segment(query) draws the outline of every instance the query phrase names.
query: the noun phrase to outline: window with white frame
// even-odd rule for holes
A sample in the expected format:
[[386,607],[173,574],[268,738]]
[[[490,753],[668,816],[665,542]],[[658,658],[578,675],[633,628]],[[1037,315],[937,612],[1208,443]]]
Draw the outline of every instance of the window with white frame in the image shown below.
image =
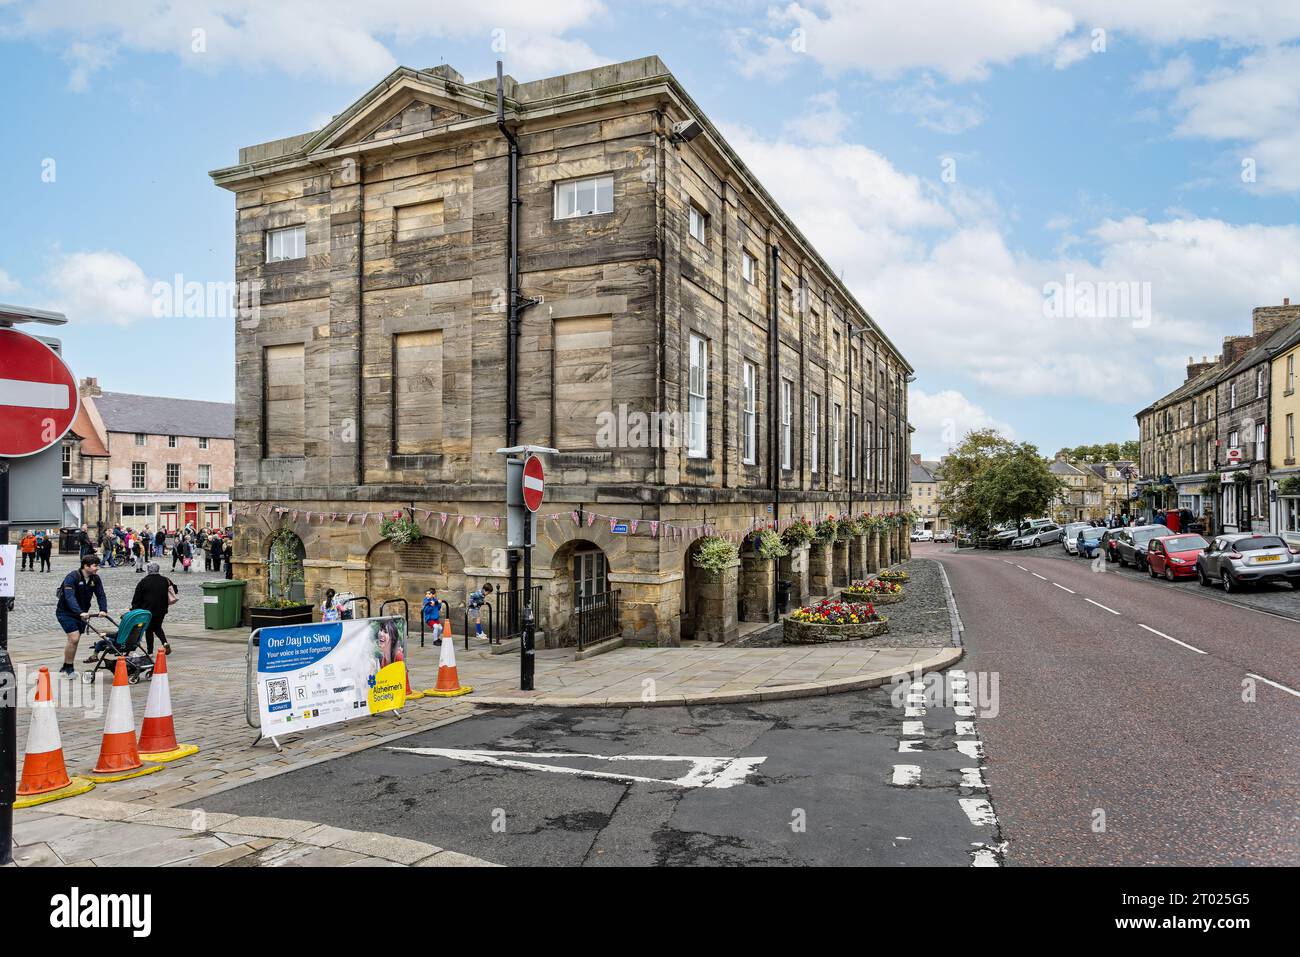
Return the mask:
[[166,477],[166,489],[171,490],[179,490],[180,486],[180,465],[177,463],[167,463],[165,475]]
[[810,471],[815,474],[819,471],[819,428],[820,400],[818,394],[812,393],[810,399],[809,419],[810,423],[809,433],[810,437]]
[[1231,382],[1229,390],[1229,408],[1232,409],[1236,407],[1237,401],[1237,387],[1235,382]]
[[850,436],[849,440],[850,458],[850,478],[856,478],[858,474],[858,458],[859,432],[860,426],[858,413],[850,412]]
[[839,403],[833,404],[832,427],[832,473],[837,476],[841,474],[841,436],[842,408]]
[[146,444],[146,434],[142,433],[134,433],[134,445],[137,447],[144,447]]
[[742,459],[744,464],[752,464],[756,463],[757,381],[757,369],[753,363],[745,362],[743,366],[742,446]]
[[1266,441],[1267,435],[1267,427],[1262,424],[1255,427],[1255,453],[1254,458],[1258,461],[1264,461],[1267,457]]
[[197,488],[201,490],[207,490],[211,488],[211,466],[207,464],[199,464],[197,472]]
[[1264,397],[1265,383],[1265,369],[1262,367],[1257,370],[1256,393],[1256,399]]
[[756,259],[746,250],[742,250],[742,276],[745,282],[750,284],[754,284],[756,280]]
[[1293,413],[1287,413],[1285,421],[1286,428],[1285,441],[1285,458],[1294,462],[1295,456],[1295,417]]
[[558,220],[593,215],[611,213],[613,209],[613,177],[609,175],[556,183],[555,189],[554,218]]
[[200,437],[198,440],[198,446],[200,450],[207,450],[209,447],[209,439],[206,437]]
[[1286,380],[1285,391],[1289,393],[1294,391],[1295,383],[1295,355],[1294,353],[1287,356],[1286,365]]
[[786,469],[792,468],[792,396],[793,386],[791,381],[787,379],[781,379],[781,414],[782,436],[782,467]]
[[70,445],[66,444],[61,448],[62,464],[62,477],[66,479],[71,477],[71,457],[72,449]]
[[133,462],[131,466],[131,488],[135,490],[143,490],[146,486],[146,463],[142,462]]
[[266,262],[276,262],[305,258],[305,224],[266,231]]
[[178,437],[175,435],[169,435],[167,438],[167,448],[176,448],[178,445]]
[[702,458],[707,456],[707,381],[708,347],[707,340],[692,334],[689,339],[688,412],[688,457]]
[[1206,447],[1206,467],[1208,468],[1213,467],[1214,461],[1215,440],[1207,440]]
[[706,232],[707,220],[706,214],[692,203],[689,208],[689,232],[692,238],[703,244],[707,243],[707,236]]

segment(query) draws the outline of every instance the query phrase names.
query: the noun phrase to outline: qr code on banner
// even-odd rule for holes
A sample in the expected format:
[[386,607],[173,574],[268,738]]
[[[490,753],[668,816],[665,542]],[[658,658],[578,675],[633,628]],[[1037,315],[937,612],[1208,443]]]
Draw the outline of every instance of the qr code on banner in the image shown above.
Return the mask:
[[289,702],[289,684],[287,679],[275,679],[266,681],[267,701],[270,705],[285,703]]

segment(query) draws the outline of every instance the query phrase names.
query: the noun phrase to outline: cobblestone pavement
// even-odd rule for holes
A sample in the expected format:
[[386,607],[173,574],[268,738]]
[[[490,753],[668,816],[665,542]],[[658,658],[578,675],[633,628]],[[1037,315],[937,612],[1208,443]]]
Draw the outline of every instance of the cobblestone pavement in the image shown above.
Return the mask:
[[[19,571],[14,610],[10,617],[10,636],[19,636],[58,630],[54,614],[57,588],[67,573],[78,567],[79,559],[76,554],[52,555],[50,572]],[[162,573],[177,583],[180,600],[170,608],[165,620],[165,625],[201,624],[203,620],[202,582],[222,578],[217,572],[203,572],[202,561],[197,562],[190,573],[185,573],[178,567],[174,575],[171,570],[171,559],[157,559]],[[109,613],[116,619],[129,608],[136,584],[143,576],[128,565],[110,568],[102,565],[100,572],[109,606]]]
[[[1153,587],[1187,592],[1192,597],[1214,600],[1300,620],[1300,592],[1285,584],[1269,584],[1256,586],[1227,597],[1220,587],[1202,588],[1195,579],[1180,580],[1171,584],[1160,579],[1151,579],[1147,572],[1102,562],[1100,574],[1115,574],[1147,582]],[[1070,555],[1060,545],[1050,545],[1022,552],[1032,557],[1044,557],[1075,563],[1082,566],[1087,564],[1087,560]],[[1008,553],[1007,557],[1014,558],[1017,553]]]

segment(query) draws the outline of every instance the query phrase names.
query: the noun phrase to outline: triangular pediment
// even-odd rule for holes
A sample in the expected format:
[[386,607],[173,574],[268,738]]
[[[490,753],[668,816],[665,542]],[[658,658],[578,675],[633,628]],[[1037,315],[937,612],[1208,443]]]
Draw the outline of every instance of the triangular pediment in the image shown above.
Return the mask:
[[494,109],[481,91],[445,81],[438,77],[414,72],[401,68],[338,116],[304,146],[308,153],[415,134],[433,132],[464,120],[491,115]]

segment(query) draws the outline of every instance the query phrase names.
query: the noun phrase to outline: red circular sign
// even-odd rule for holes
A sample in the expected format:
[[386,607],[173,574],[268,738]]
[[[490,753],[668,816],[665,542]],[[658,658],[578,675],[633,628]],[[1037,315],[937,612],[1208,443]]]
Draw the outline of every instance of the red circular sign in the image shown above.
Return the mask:
[[0,456],[23,457],[40,453],[60,440],[75,420],[80,405],[75,379],[63,360],[48,346],[33,336],[4,327],[0,332]]
[[525,462],[523,472],[523,496],[526,507],[532,512],[536,512],[542,504],[544,487],[544,473],[541,461],[537,456],[531,456]]

